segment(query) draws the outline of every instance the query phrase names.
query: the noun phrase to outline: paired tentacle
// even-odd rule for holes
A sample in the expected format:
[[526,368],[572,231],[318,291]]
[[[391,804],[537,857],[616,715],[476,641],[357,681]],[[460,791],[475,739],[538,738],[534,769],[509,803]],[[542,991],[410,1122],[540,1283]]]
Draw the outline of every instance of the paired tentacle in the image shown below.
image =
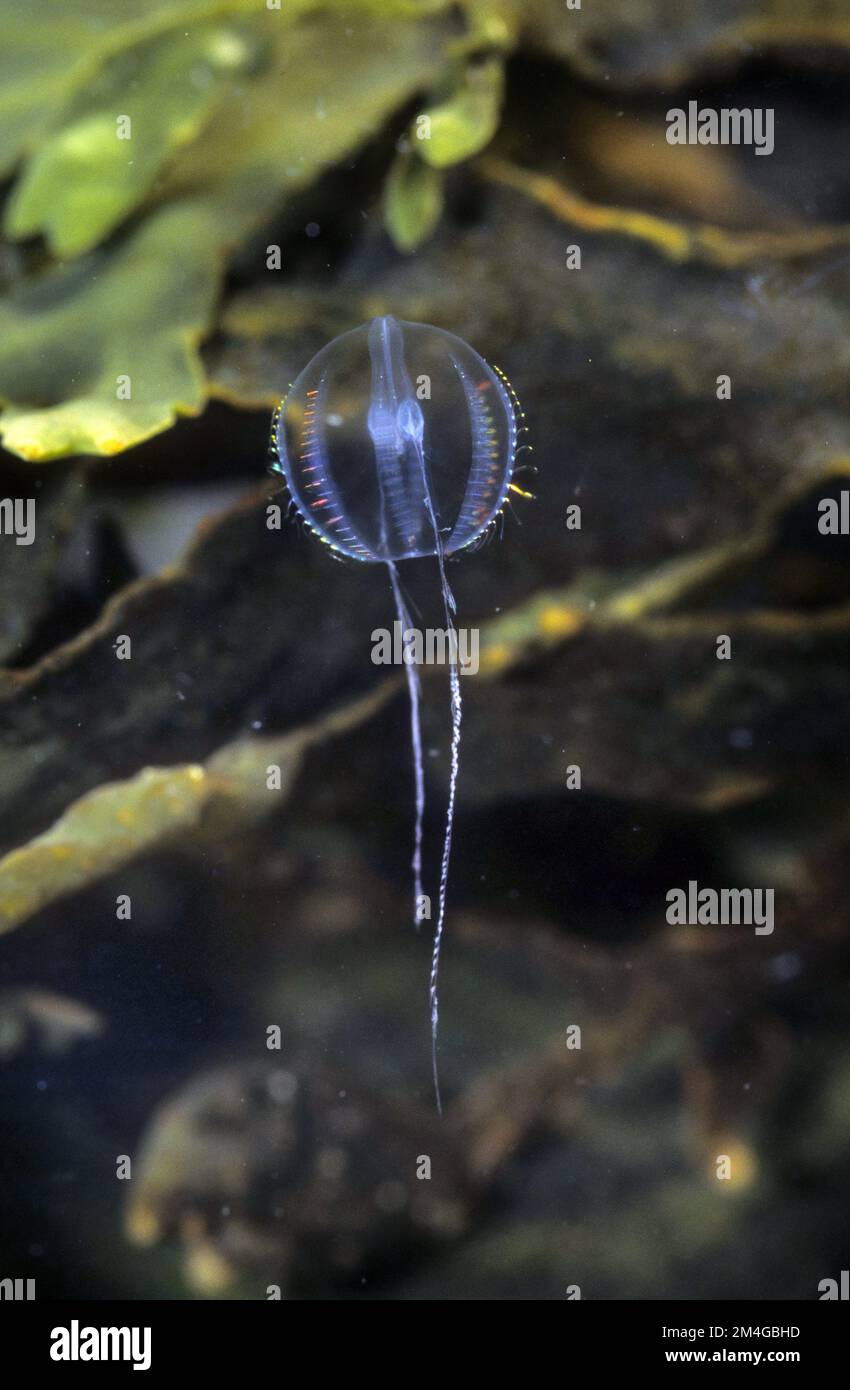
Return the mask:
[[[409,694],[415,789],[415,822],[412,866],[414,878],[414,919],[417,929],[420,923],[420,905],[422,897],[422,845],[425,799],[420,710],[421,685],[416,663],[404,661]],[[391,559],[387,563],[394,596],[398,620],[401,624],[402,638],[412,625],[409,613],[402,594],[396,567]]]
[[442,1112],[437,1052],[438,1044],[439,1009],[438,981],[442,940],[445,922],[447,890],[458,774],[462,708],[458,664],[458,642],[454,619],[456,603],[446,576],[444,548],[426,479],[426,505],[433,528],[449,642],[452,735],[451,746],[449,790],[440,878],[437,921],[434,935],[429,990],[431,1016],[432,1070],[438,1114]]

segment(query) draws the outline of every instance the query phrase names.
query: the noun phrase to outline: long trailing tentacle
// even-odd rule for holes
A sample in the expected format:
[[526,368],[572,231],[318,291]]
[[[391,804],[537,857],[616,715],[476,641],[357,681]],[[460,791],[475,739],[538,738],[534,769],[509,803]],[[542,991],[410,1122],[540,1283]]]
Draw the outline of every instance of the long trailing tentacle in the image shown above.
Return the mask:
[[[412,865],[414,880],[414,919],[417,929],[421,922],[420,907],[422,899],[422,846],[425,797],[420,712],[421,685],[416,663],[404,661],[409,695],[415,787],[415,823]],[[392,560],[387,560],[398,620],[401,624],[402,638],[412,625],[409,613],[402,594],[396,567]]]
[[[438,1022],[439,1018],[438,983],[440,955],[445,917],[447,889],[457,783],[459,768],[459,754],[461,727],[461,701],[459,676],[457,662],[453,655],[450,665],[452,731],[449,793],[439,891],[438,917],[434,938],[430,982],[430,994],[432,1033],[432,1067],[438,1112],[442,1113],[438,1073],[437,1056]],[[448,617],[449,630],[454,633],[454,627]]]
[[431,1016],[432,1070],[438,1114],[442,1115],[442,1108],[437,1055],[439,1012],[438,980],[442,940],[445,921],[447,890],[458,774],[462,707],[457,657],[458,651],[457,635],[453,616],[456,611],[456,603],[446,576],[444,549],[426,478],[425,500],[435,537],[435,549],[438,562],[449,644],[452,734],[449,790],[440,878],[437,921],[434,935],[429,990]]

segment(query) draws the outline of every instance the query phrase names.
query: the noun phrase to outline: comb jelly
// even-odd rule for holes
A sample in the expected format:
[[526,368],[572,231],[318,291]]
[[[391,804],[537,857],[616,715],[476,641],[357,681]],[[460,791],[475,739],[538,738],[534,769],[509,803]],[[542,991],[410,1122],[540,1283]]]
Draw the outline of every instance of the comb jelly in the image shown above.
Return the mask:
[[[297,510],[313,532],[334,551],[353,560],[386,566],[402,633],[412,626],[396,567],[400,562],[429,557],[435,559],[449,637],[452,734],[450,779],[429,987],[434,1084],[439,1109],[440,1096],[437,1065],[438,981],[459,762],[461,703],[454,598],[446,576],[446,557],[473,546],[485,536],[508,499],[517,448],[517,401],[506,379],[460,338],[438,327],[397,320],[388,314],[336,337],[307,364],[274,415],[271,450]],[[410,701],[415,790],[414,889],[417,906],[422,896],[422,833],[425,799],[420,717],[421,682],[415,664],[405,664]]]

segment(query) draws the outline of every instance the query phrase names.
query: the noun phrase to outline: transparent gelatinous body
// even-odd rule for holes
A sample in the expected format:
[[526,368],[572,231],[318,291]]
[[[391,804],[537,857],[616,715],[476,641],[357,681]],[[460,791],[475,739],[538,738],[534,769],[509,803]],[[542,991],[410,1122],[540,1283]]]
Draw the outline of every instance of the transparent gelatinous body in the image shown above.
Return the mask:
[[[517,429],[513,394],[506,381],[461,339],[442,329],[383,316],[332,340],[302,371],[274,417],[272,447],[296,507],[315,533],[335,550],[362,561],[386,564],[401,630],[410,632],[412,625],[396,562],[418,557],[436,556],[447,632],[455,640],[449,656],[451,734],[449,786],[429,987],[433,1073],[438,1109],[441,1105],[437,1061],[439,961],[444,924],[458,774],[462,706],[454,619],[455,603],[446,572],[445,557],[475,543],[485,532],[507,499],[516,455]],[[412,860],[416,924],[421,922],[422,866],[425,785],[420,713],[421,687],[416,665],[405,661],[410,704],[415,794],[414,850]]]
[[292,498],[309,525],[333,548],[361,561],[384,562],[433,555],[438,553],[437,531],[444,555],[460,550],[478,540],[505,502],[516,454],[516,423],[511,397],[499,375],[465,341],[442,329],[385,316],[337,337],[313,358],[296,380],[275,418],[273,443]]

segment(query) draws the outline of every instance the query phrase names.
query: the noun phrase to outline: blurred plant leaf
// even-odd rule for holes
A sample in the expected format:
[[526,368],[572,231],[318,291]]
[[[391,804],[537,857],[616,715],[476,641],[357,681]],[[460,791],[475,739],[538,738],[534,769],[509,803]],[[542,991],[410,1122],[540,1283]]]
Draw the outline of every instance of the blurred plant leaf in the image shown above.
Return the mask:
[[[429,82],[441,64],[442,32],[422,22],[385,24],[360,18],[355,26],[327,13],[309,16],[301,26],[274,26],[275,14],[268,11],[261,21],[276,35],[276,48],[259,77],[224,100],[200,139],[185,145],[159,183],[159,197],[172,199],[115,247],[93,252],[77,265],[54,270],[20,288],[0,310],[0,397],[8,403],[1,423],[6,446],[26,459],[41,460],[78,452],[113,454],[166,428],[178,414],[198,413],[206,397],[197,343],[210,324],[225,253],[291,192],[311,182],[321,170],[361,143],[414,89]],[[131,394],[119,396],[117,378],[129,378]]]
[[178,40],[186,36],[186,29],[209,20],[224,22],[233,18],[258,18],[259,10],[269,27],[281,28],[311,10],[335,8],[350,15],[371,14],[386,20],[423,18],[444,11],[449,0],[323,0],[281,0],[276,10],[254,0],[136,0],[132,6],[117,5],[111,0],[39,0],[37,23],[28,9],[16,0],[0,0],[0,21],[4,41],[0,51],[0,174],[6,175],[21,156],[34,150],[55,126],[55,112],[70,104],[90,85],[102,81],[112,61],[121,62],[134,45],[167,36]]
[[472,62],[464,68],[455,89],[446,100],[427,109],[415,122],[413,137],[422,159],[435,168],[444,168],[460,162],[476,154],[488,144],[498,128],[504,89],[504,72],[501,58],[492,58],[484,62]]
[[30,10],[12,0],[2,0],[0,7],[3,41],[0,51],[0,173],[7,174],[19,157],[33,148],[49,127],[56,109],[94,78],[111,55],[169,26],[200,19],[223,8],[219,0],[142,0],[130,7],[118,7],[109,0],[40,0],[36,23]]
[[113,249],[94,252],[81,263],[67,266],[19,286],[0,307],[0,392],[8,404],[0,420],[5,446],[26,459],[39,461],[77,453],[114,454],[167,427],[179,414],[198,413],[204,401],[204,382],[196,345],[211,316],[221,260],[208,208],[187,201],[152,216],[136,234]]
[[403,252],[413,251],[430,236],[439,220],[443,205],[442,182],[439,172],[424,162],[414,152],[403,152],[396,157],[387,179],[385,213],[387,227],[395,245]]
[[783,230],[736,231],[708,224],[689,225],[637,209],[600,205],[576,193],[557,180],[488,154],[480,162],[481,171],[494,182],[516,189],[539,203],[563,222],[598,233],[613,233],[643,241],[673,261],[697,260],[725,268],[736,268],[768,259],[792,259],[850,245],[850,225],[800,227]]
[[[100,878],[152,848],[173,842],[180,834],[197,828],[202,816],[212,819],[218,836],[272,812],[288,794],[309,745],[340,733],[370,717],[394,691],[392,680],[341,714],[329,716],[306,728],[280,738],[238,742],[218,751],[207,763],[161,768],[149,767],[127,780],[104,785],[73,803],[49,831],[0,859],[0,932],[7,930],[46,904]],[[269,790],[266,770],[272,764],[280,768],[280,786]]]
[[78,92],[58,127],[32,156],[16,186],[6,212],[6,232],[17,238],[43,233],[57,257],[71,257],[95,247],[149,193],[159,173],[173,152],[196,137],[220,97],[224,82],[246,72],[257,55],[251,36],[235,27],[209,23],[179,34],[168,33],[119,55],[84,91]]

